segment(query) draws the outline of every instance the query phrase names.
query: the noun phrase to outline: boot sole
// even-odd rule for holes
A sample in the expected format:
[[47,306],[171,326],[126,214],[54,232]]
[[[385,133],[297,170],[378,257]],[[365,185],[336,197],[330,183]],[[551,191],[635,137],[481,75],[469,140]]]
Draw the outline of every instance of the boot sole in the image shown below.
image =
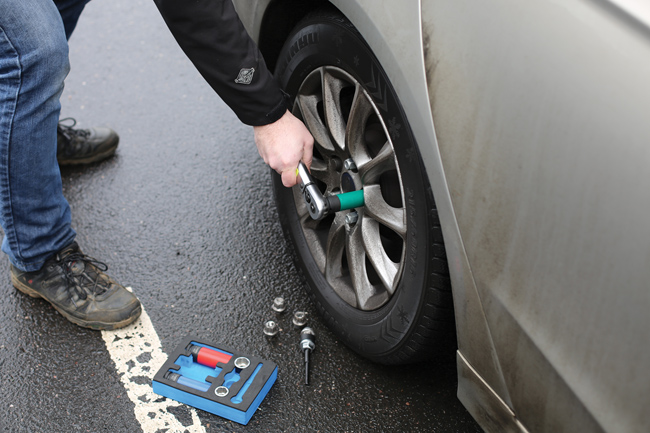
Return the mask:
[[90,157],[84,159],[80,159],[58,160],[58,164],[62,166],[83,165],[101,161],[110,157],[114,155],[118,146],[116,142],[115,146],[100,154],[96,154]]
[[42,296],[36,291],[22,283],[11,274],[12,285],[19,291],[33,298],[41,298],[48,302],[64,317],[71,322],[79,326],[95,330],[114,330],[128,325],[132,323],[140,316],[142,309],[139,304],[138,307],[128,318],[119,322],[108,323],[97,321],[87,321],[71,315],[54,304]]

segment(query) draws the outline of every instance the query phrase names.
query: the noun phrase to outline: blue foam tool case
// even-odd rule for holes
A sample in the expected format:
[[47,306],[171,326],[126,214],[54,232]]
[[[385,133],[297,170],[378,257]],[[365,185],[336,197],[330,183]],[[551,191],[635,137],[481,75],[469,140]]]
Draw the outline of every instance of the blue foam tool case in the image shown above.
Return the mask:
[[205,343],[189,335],[173,352],[154,377],[152,385],[155,393],[214,414],[241,424],[246,425],[277,379],[278,368],[275,363],[239,353],[216,345]]

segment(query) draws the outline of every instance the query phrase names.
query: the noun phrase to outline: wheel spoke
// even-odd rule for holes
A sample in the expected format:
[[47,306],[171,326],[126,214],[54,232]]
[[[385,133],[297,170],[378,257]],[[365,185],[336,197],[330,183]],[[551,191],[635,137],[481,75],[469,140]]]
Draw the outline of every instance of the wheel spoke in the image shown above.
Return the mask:
[[384,199],[379,185],[369,185],[364,187],[365,214],[397,233],[404,239],[406,238],[406,213],[404,208],[396,208],[388,205]]
[[394,154],[392,147],[389,141],[387,141],[375,157],[365,163],[357,164],[364,185],[371,184],[378,182],[380,175],[388,171],[395,170],[396,166]]
[[345,140],[346,120],[342,113],[340,96],[341,90],[349,83],[333,75],[325,68],[322,71],[322,95],[326,122],[332,137],[339,149],[345,149]]
[[352,306],[356,306],[356,301],[355,294],[350,286],[349,279],[343,268],[343,256],[346,246],[346,232],[345,219],[342,214],[338,214],[335,218],[331,226],[328,236],[326,248],[326,264],[324,274],[326,279],[335,292],[346,302]]
[[315,230],[319,227],[319,222],[312,219],[309,213],[308,205],[305,201],[301,192],[300,191],[299,186],[294,186],[292,189],[297,213],[300,223],[304,229],[311,230]]
[[358,224],[349,230],[348,234],[346,251],[352,283],[357,302],[357,308],[367,311],[377,308],[387,301],[388,297],[388,292],[373,284],[369,279],[366,261],[366,250],[362,232],[361,224]]
[[368,303],[374,294],[374,289],[367,277],[365,261],[365,254],[363,246],[363,241],[361,235],[361,231],[355,226],[350,232],[347,244],[347,251],[348,264],[353,287],[356,296],[358,309],[367,310]]
[[303,85],[295,101],[295,103],[303,121],[311,133],[315,140],[315,146],[319,146],[324,149],[330,152],[334,152],[334,146],[330,138],[327,126],[323,123],[317,107],[322,100],[322,95],[318,94],[309,93],[308,90],[312,90],[308,87],[309,77]]
[[338,278],[342,276],[342,257],[345,246],[345,226],[344,217],[341,215],[337,215],[332,224],[328,234],[326,250],[327,260],[327,274],[333,278]]
[[328,172],[328,166],[326,162],[320,159],[313,159],[312,164],[310,168],[310,172],[312,176],[318,178]]
[[393,294],[397,284],[397,278],[399,269],[399,265],[391,261],[383,249],[379,231],[379,226],[378,222],[370,218],[364,218],[361,225],[361,231],[365,253],[369,259],[389,294]]
[[322,182],[327,186],[326,193],[339,186],[340,182],[340,177],[338,173],[330,168],[326,162],[319,159],[314,159],[311,166],[310,171],[312,177]]
[[365,147],[365,138],[364,134],[366,122],[373,112],[373,107],[368,96],[362,88],[357,84],[346,131],[346,137],[347,149],[358,166],[365,164],[370,158]]

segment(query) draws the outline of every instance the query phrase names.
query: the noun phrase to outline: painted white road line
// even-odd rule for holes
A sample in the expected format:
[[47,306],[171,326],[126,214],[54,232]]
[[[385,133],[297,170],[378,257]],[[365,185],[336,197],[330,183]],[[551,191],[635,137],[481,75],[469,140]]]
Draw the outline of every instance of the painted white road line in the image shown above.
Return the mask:
[[113,362],[130,399],[134,404],[135,416],[145,433],[153,433],[160,429],[166,429],[170,433],[174,432],[206,433],[205,429],[201,424],[195,408],[185,406],[191,411],[192,425],[183,425],[173,414],[169,412],[168,408],[182,406],[177,402],[154,393],[151,386],[151,382],[155,374],[165,361],[168,356],[162,351],[161,344],[149,317],[143,307],[141,316],[135,323],[124,328],[112,331],[102,331],[102,336]]

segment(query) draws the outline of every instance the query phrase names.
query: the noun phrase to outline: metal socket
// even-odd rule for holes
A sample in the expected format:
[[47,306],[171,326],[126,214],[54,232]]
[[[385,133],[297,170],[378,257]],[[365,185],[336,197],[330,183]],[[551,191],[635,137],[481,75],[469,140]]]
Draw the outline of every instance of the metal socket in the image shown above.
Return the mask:
[[224,397],[228,395],[229,391],[229,390],[227,387],[223,386],[217,386],[219,387],[215,388],[215,394],[219,397]]
[[250,361],[248,358],[244,357],[239,357],[235,359],[234,364],[236,368],[241,369],[245,369],[250,366]]

